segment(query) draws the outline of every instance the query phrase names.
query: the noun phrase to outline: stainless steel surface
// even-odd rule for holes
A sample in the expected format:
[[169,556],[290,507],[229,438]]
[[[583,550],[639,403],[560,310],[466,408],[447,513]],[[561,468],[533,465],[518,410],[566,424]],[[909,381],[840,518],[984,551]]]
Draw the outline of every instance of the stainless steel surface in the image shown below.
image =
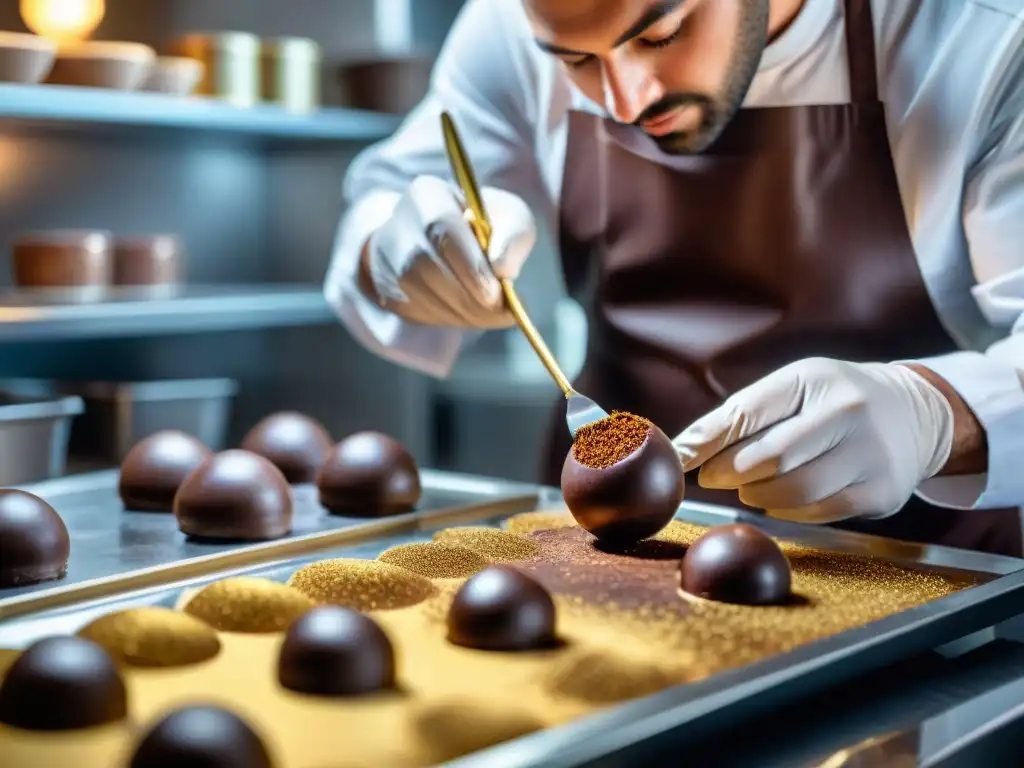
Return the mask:
[[482,503],[507,514],[532,508],[537,498],[536,486],[495,481],[469,476],[423,470],[421,475],[425,493],[415,512],[388,518],[372,519],[329,515],[319,506],[313,486],[301,486],[294,488],[295,514],[292,534],[280,540],[256,543],[199,543],[188,540],[178,529],[173,514],[125,511],[117,495],[118,470],[107,470],[23,487],[48,501],[60,513],[71,535],[71,553],[67,577],[61,580],[0,591],[0,620],[32,610],[38,605],[56,605],[75,600],[81,595],[97,596],[170,581],[183,572],[206,572],[247,559],[262,561],[315,548],[322,539],[325,547],[338,546],[337,536],[359,531],[391,530],[447,510],[475,508]]
[[71,295],[55,292],[10,292],[0,295],[0,340],[71,339],[105,337],[123,337],[291,326],[332,322],[334,318],[319,287],[262,285],[258,286],[186,286],[169,295],[138,288],[109,289],[105,301],[82,303]]
[[42,397],[23,396],[18,393],[10,393],[0,386],[0,485],[7,486],[50,479],[64,474],[72,419],[83,411],[83,402],[80,397],[53,395]]

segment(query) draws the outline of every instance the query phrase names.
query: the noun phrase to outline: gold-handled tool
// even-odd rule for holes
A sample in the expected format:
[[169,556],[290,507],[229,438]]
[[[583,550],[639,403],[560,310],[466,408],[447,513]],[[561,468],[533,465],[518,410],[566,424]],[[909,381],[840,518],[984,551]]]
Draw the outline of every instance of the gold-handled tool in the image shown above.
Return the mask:
[[[607,412],[591,400],[575,391],[528,315],[518,296],[512,280],[495,276],[499,283],[506,303],[518,326],[567,400],[567,422],[570,433],[574,435],[579,428],[608,416]],[[453,173],[465,199],[465,218],[473,231],[484,254],[485,259],[490,267],[489,251],[492,229],[477,183],[452,118],[447,112],[442,112],[441,119],[446,148]]]

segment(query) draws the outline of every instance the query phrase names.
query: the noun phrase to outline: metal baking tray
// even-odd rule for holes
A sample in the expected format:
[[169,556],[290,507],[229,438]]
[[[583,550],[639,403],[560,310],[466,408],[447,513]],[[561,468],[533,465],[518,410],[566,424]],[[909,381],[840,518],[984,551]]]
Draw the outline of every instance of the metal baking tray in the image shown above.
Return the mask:
[[63,474],[66,467],[70,432],[73,419],[84,411],[81,397],[54,394],[30,395],[0,387],[0,455],[4,460],[0,464],[0,485],[9,485],[46,480]]
[[[683,503],[677,518],[707,527],[741,520],[758,526],[771,535],[826,550],[879,557],[905,566],[973,573],[981,578],[978,585],[895,615],[696,682],[678,686],[450,762],[458,768],[613,766],[637,765],[684,739],[697,737],[813,693],[843,684],[866,672],[972,635],[1020,613],[1024,607],[1024,561],[946,548],[895,542],[862,534],[782,522],[714,505]],[[449,526],[470,524],[500,526],[513,512],[482,503],[474,509],[455,510],[414,518],[402,529],[392,528],[347,547],[309,551],[288,560],[267,552],[272,562],[246,563],[233,568],[60,608],[18,618],[0,625],[0,647],[22,648],[44,635],[74,632],[99,615],[134,606],[149,605],[174,606],[184,591],[227,576],[244,573],[284,581],[299,567],[325,557],[373,558],[395,544],[428,540],[432,531]],[[542,488],[533,507],[549,509],[559,504],[557,491]]]
[[483,506],[491,512],[513,513],[533,508],[539,495],[536,485],[492,480],[471,476],[422,469],[423,496],[414,513],[373,519],[328,515],[318,503],[315,486],[293,486],[295,507],[292,534],[279,540],[251,543],[196,543],[179,531],[173,514],[125,511],[117,493],[118,470],[108,470],[21,486],[49,502],[60,514],[68,528],[72,544],[67,576],[60,580],[0,591],[0,621],[32,611],[153,585],[251,563],[264,563],[273,558],[286,558],[402,530],[422,519]]

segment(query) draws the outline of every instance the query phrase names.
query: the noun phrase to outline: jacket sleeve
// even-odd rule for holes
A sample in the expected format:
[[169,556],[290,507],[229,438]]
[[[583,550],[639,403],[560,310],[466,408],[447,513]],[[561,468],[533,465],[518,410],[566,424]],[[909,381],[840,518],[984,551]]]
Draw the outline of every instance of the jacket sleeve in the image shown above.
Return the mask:
[[436,377],[446,377],[462,348],[478,333],[468,329],[432,327],[405,321],[368,300],[358,289],[357,273],[361,251],[370,235],[389,218],[405,187],[419,175],[451,177],[440,126],[440,112],[448,109],[456,119],[464,142],[470,149],[479,184],[507,189],[531,201],[543,191],[532,149],[530,120],[536,112],[535,98],[523,73],[522,36],[516,34],[527,25],[520,8],[503,0],[470,0],[461,11],[433,68],[430,91],[392,137],[366,149],[352,162],[343,185],[346,211],[342,217],[324,287],[325,297],[338,317],[358,341],[370,351],[405,366]]
[[977,282],[972,294],[992,328],[1001,329],[1003,336],[983,353],[966,351],[919,361],[945,379],[959,393],[985,428],[988,446],[988,471],[980,476],[934,477],[920,486],[917,494],[936,504],[952,508],[977,509],[1024,506],[1024,472],[1020,461],[1024,453],[1024,118],[1018,117],[998,144],[975,169],[964,188],[964,229]]

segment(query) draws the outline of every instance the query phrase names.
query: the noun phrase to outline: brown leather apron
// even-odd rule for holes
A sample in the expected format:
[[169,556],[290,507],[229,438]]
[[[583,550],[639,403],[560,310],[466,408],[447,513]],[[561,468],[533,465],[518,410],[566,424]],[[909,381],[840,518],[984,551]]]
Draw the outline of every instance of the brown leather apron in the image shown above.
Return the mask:
[[[713,147],[698,156],[669,156],[637,128],[580,112],[570,113],[560,232],[563,271],[568,291],[586,306],[591,323],[586,362],[576,386],[609,410],[627,410],[651,419],[672,437],[738,389],[790,362],[814,355],[857,361],[884,361],[954,352],[956,346],[940,322],[923,281],[908,230],[891,155],[883,105],[878,98],[870,0],[844,0],[852,104],[741,109]],[[883,520],[848,522],[842,526],[907,540],[1021,556],[1022,534],[1017,510],[956,511],[933,507],[915,496],[899,514]],[[555,486],[570,443],[561,403],[552,426],[543,480]],[[736,492],[708,491],[688,477],[687,497],[738,506]]]

